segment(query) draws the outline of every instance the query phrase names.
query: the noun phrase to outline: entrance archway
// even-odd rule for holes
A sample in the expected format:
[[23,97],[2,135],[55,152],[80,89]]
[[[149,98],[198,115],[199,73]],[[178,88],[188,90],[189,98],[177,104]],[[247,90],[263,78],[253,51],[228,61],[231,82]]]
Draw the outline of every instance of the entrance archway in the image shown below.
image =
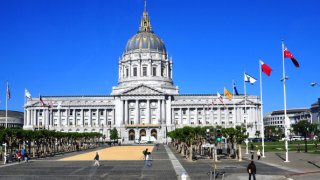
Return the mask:
[[146,136],[146,130],[145,129],[141,129],[139,134],[140,134],[139,140],[140,138],[140,141],[142,136]]
[[129,129],[129,135],[128,133],[129,139],[129,141],[134,141],[135,139],[135,132],[132,128],[130,131]]
[[156,140],[157,138],[157,130],[156,129],[152,129],[151,132],[151,136],[153,136]]

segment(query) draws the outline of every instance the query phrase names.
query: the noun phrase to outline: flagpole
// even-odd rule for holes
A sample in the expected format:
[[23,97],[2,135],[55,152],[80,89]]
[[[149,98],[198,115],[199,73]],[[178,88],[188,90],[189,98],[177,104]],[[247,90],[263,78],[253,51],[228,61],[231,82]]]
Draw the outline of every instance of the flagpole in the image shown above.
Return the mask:
[[[39,122],[39,118],[37,118],[37,125],[38,131],[40,130],[39,127],[40,129],[39,125],[40,127]],[[39,93],[39,102],[40,100],[41,95]],[[40,101],[40,103],[41,103],[41,102]]]
[[8,117],[8,89],[9,91],[8,87],[9,89],[8,85],[8,81],[7,80],[6,94],[6,128],[8,128],[8,119],[7,121]]
[[288,129],[290,125],[290,122],[287,122],[287,118],[286,101],[286,82],[285,69],[284,52],[284,43],[282,40],[282,52],[283,68],[283,77],[282,79],[283,83],[284,99],[284,114],[285,118],[284,116],[285,124],[285,146],[286,156],[286,160],[283,162],[291,162],[288,159]]
[[[233,85],[233,92],[232,90],[233,96],[233,106],[234,112],[236,112],[235,109],[235,102],[234,98],[235,96],[234,95],[235,91],[234,93],[235,89],[234,91],[235,87],[235,83],[233,79],[232,83]],[[236,124],[236,117],[237,119],[236,115],[237,113],[234,114],[234,119],[233,128],[235,128]]]
[[259,61],[260,77],[260,92],[261,108],[260,112],[261,114],[260,113],[261,128],[262,144],[262,157],[265,157],[265,152],[264,137],[264,128],[263,113],[263,102],[262,87],[262,71],[261,62]]
[[[247,120],[246,115],[247,114],[246,111],[247,110],[246,107],[246,102],[247,104],[246,99],[246,83],[244,80],[244,87],[245,99],[245,103],[244,116],[245,122],[246,134],[248,134]],[[248,139],[247,137],[245,141],[246,143],[246,153],[244,154],[249,154],[248,151]]]

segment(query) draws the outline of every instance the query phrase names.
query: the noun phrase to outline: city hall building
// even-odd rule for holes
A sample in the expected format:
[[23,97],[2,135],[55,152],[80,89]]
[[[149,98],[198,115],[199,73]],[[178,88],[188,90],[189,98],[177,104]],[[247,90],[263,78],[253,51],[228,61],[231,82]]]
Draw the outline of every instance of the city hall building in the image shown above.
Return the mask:
[[133,37],[129,39],[122,55],[118,63],[118,84],[112,88],[112,92],[110,95],[60,96],[42,96],[43,104],[38,97],[28,100],[24,107],[24,129],[47,129],[65,132],[99,132],[103,134],[109,139],[110,129],[116,128],[123,143],[132,143],[141,138],[150,140],[155,139],[159,142],[167,142],[167,132],[186,126],[214,126],[219,125],[223,127],[234,127],[237,125],[247,126],[250,136],[254,137],[255,132],[260,129],[261,125],[260,114],[260,99],[256,96],[247,95],[246,101],[243,95],[234,96],[232,100],[225,98],[223,103],[217,100],[217,94],[179,94],[179,89],[173,82],[172,76],[173,72],[172,59],[168,57],[167,51],[164,42],[153,31],[146,7],[145,8],[141,20],[139,30]]

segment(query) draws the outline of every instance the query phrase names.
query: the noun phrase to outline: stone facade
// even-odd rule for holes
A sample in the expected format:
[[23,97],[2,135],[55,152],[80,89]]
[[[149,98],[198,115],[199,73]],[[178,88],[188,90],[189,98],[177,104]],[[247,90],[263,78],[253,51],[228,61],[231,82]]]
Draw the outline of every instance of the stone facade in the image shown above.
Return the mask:
[[[25,116],[24,129],[31,129],[42,128],[67,132],[99,132],[104,134],[108,140],[111,128],[117,128],[120,136],[123,143],[132,143],[144,136],[148,139],[153,139],[152,136],[159,142],[167,142],[167,132],[185,126],[199,126],[220,125],[224,127],[233,127],[237,125],[247,126],[251,137],[253,137],[256,131],[261,129],[260,110],[260,102],[257,96],[247,96],[246,103],[243,95],[235,96],[232,100],[224,99],[224,104],[218,101],[216,94],[202,95],[180,95],[178,87],[173,84],[172,59],[168,57],[164,43],[152,30],[150,19],[145,7],[141,21],[138,33],[129,39],[124,52],[119,60],[119,76],[117,86],[113,87],[111,95],[99,96],[42,96],[45,105],[40,103],[39,99],[29,99],[25,105]],[[246,114],[244,111],[246,106]]]

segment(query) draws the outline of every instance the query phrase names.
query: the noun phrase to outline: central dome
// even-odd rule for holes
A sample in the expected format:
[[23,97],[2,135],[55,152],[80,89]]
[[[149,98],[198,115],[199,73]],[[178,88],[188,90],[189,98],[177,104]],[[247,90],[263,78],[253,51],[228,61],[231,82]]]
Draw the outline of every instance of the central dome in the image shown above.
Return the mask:
[[166,54],[166,49],[164,44],[162,40],[156,35],[153,33],[152,28],[149,16],[146,8],[146,4],[145,3],[145,8],[142,16],[138,33],[128,40],[125,50],[125,53],[136,51],[153,51],[161,53]]
[[166,49],[164,44],[162,40],[156,35],[152,32],[144,31],[140,31],[130,39],[128,40],[125,51],[127,52],[131,51],[140,50],[146,50],[155,51],[159,52],[166,53]]

